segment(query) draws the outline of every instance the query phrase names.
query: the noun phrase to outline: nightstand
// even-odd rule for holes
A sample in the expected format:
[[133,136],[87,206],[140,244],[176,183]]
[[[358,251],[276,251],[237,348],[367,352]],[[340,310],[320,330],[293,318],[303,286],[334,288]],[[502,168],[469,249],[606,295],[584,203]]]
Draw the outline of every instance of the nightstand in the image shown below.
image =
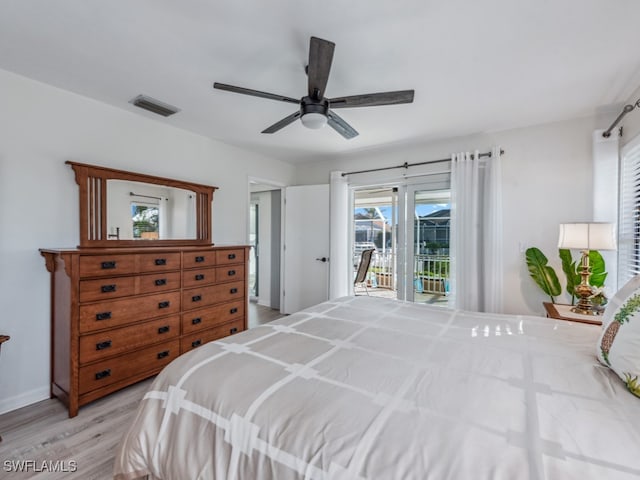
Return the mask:
[[555,304],[548,302],[543,302],[544,307],[548,318],[569,321],[598,325],[602,325],[601,315],[586,315],[575,313],[571,311],[572,305],[559,304]]

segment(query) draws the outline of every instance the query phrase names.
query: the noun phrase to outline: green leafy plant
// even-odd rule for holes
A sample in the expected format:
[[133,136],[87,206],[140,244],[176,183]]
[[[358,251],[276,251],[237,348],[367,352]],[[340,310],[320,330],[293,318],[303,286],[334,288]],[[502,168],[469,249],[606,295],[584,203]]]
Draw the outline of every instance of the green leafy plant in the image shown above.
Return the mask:
[[[532,247],[526,250],[526,261],[531,276],[540,287],[551,299],[552,303],[555,303],[555,297],[563,293],[556,273],[553,267],[549,266],[547,257],[536,247]],[[569,249],[559,249],[559,254],[562,264],[562,269],[566,277],[566,291],[571,297],[571,304],[574,305],[576,299],[575,288],[581,281],[581,266],[580,259],[574,261]],[[589,252],[589,261],[591,273],[589,279],[590,285],[599,289],[599,297],[598,302],[602,305],[606,304],[606,298],[603,291],[604,284],[607,276],[605,262],[601,254],[594,250]]]
[[[571,305],[574,305],[577,298],[575,294],[575,288],[581,281],[581,277],[580,272],[582,267],[580,262],[581,257],[577,260],[573,260],[570,250],[566,249],[559,249],[559,254],[562,264],[562,268],[566,278],[566,290],[571,298]],[[597,288],[603,288],[607,275],[604,259],[600,253],[594,250],[589,252],[589,262],[591,273],[589,280],[590,285]]]
[[526,250],[526,261],[530,275],[536,283],[550,298],[552,303],[555,303],[555,297],[561,294],[562,290],[558,277],[554,269],[548,265],[548,259],[537,247],[531,247]]
[[573,260],[569,249],[559,249],[559,254],[562,264],[562,269],[566,277],[566,291],[571,297],[571,304],[575,305],[575,286],[579,284],[582,279],[577,271],[577,262]]

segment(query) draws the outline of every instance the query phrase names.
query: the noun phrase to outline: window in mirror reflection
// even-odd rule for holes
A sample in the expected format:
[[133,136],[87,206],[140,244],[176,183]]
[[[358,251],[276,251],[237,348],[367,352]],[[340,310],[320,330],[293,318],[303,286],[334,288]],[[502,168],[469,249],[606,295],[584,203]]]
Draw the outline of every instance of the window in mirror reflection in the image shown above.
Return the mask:
[[159,218],[160,214],[158,204],[154,205],[149,203],[132,201],[131,204],[131,209],[133,225],[133,233],[134,239],[159,239]]
[[107,183],[107,224],[108,238],[118,240],[158,240],[191,239],[196,238],[196,197],[195,192],[174,187],[125,180],[109,179]]

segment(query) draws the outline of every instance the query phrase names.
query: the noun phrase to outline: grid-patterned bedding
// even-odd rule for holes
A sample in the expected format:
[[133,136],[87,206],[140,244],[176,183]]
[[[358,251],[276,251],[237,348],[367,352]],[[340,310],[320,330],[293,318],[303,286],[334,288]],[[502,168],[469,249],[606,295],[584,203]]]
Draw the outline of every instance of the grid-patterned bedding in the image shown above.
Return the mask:
[[640,477],[640,400],[629,393],[616,375],[598,363],[594,355],[599,327],[534,317],[474,313],[361,296],[326,302],[269,324],[203,346],[174,360],[154,381],[118,451],[114,473],[116,479],[129,479],[148,474],[150,479],[253,479],[268,480],[319,479],[351,480],[366,479],[475,479],[631,479]]

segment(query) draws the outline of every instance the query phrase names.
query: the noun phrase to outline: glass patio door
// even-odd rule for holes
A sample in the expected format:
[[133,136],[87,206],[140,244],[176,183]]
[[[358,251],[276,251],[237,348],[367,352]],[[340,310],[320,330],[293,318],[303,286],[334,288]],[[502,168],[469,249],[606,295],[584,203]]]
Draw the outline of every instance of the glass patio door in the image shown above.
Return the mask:
[[406,196],[405,215],[401,217],[405,224],[403,230],[405,234],[404,243],[406,245],[404,253],[404,300],[415,302],[446,305],[449,288],[450,259],[449,254],[450,226],[450,190],[431,184],[419,184],[406,186]]

